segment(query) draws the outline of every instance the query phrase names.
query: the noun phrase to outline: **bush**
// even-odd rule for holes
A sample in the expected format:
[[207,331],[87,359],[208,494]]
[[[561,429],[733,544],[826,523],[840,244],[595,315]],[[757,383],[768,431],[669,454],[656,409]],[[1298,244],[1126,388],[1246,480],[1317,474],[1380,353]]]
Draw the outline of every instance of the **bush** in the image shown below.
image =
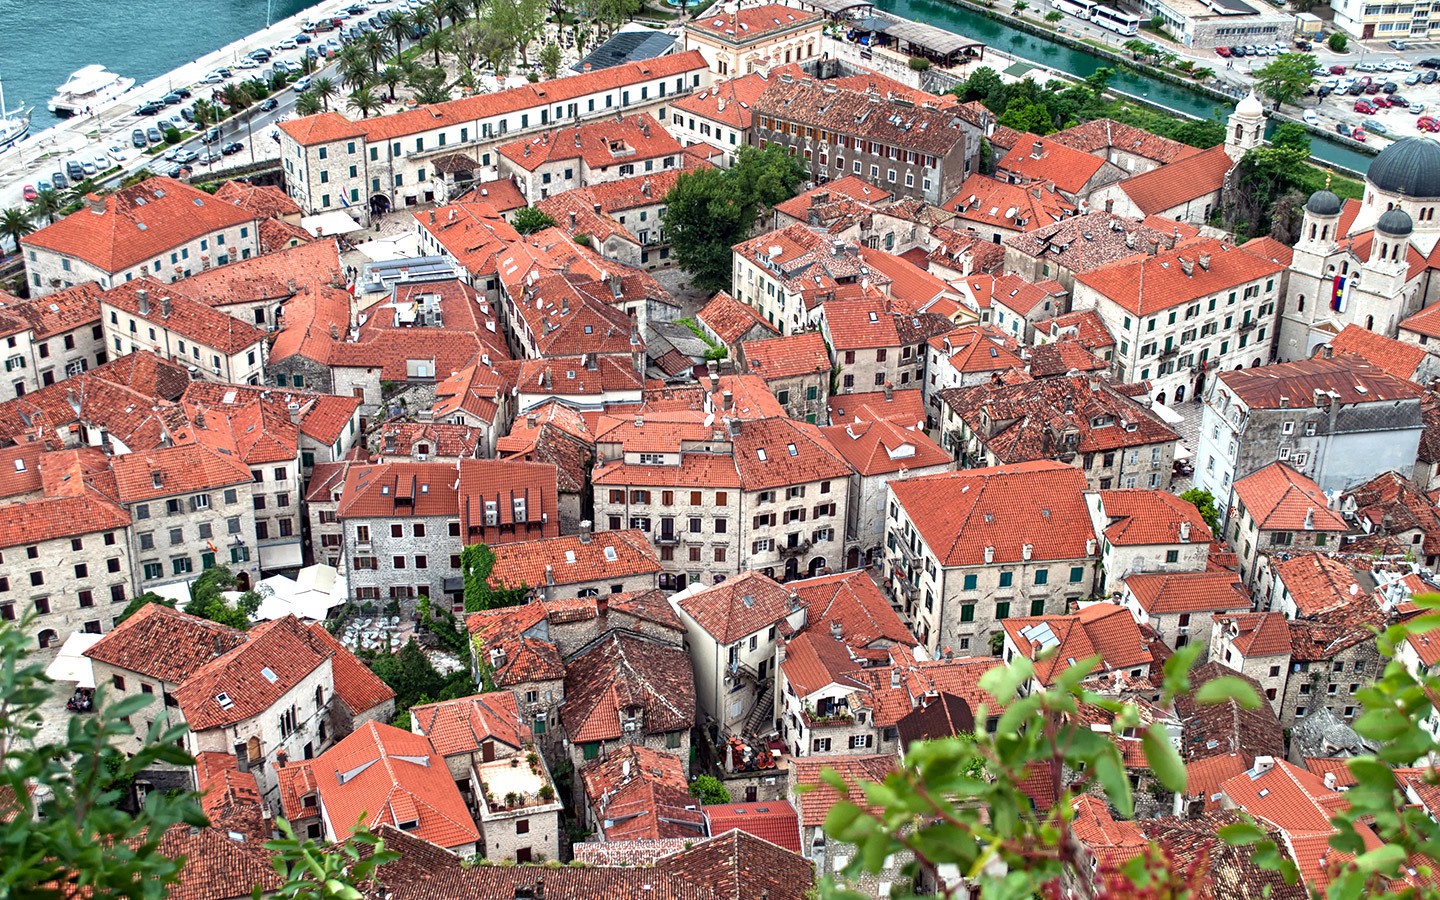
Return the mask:
[[909,67],[913,70],[919,72],[928,71],[931,67],[931,61],[922,57],[912,57],[909,61]]
[[164,140],[167,145],[174,145],[180,143],[182,139],[182,133],[177,129],[173,128],[169,128],[164,131]]
[[1344,34],[1339,32],[1332,32],[1327,40],[1327,45],[1332,52],[1343,53],[1347,51],[1348,39]]

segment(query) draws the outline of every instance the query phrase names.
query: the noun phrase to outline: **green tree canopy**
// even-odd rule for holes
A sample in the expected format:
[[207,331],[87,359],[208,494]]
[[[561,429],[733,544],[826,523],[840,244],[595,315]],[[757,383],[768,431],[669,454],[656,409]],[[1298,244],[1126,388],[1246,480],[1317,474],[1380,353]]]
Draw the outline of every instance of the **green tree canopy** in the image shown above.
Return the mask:
[[562,55],[559,46],[553,42],[548,42],[542,48],[539,55],[539,63],[547,78],[557,78],[562,61]]
[[1219,522],[1214,495],[1208,490],[1196,488],[1191,488],[1180,495],[1180,499],[1185,501],[1196,507],[1206,524],[1217,537],[1219,536]]
[[517,232],[523,235],[527,235],[556,225],[556,221],[550,215],[532,206],[527,206],[516,211],[514,215],[513,224]]
[[1332,52],[1338,53],[1342,53],[1346,52],[1348,45],[1348,39],[1346,35],[1338,31],[1334,31],[1329,36],[1327,40],[1327,45]]
[[1314,56],[1303,53],[1285,53],[1276,57],[1253,74],[1256,91],[1274,100],[1275,108],[1298,99],[1302,95],[1313,79],[1312,71],[1316,65]]
[[733,800],[728,790],[718,778],[712,775],[702,775],[691,782],[689,789],[691,796],[698,798],[703,805],[729,804]]

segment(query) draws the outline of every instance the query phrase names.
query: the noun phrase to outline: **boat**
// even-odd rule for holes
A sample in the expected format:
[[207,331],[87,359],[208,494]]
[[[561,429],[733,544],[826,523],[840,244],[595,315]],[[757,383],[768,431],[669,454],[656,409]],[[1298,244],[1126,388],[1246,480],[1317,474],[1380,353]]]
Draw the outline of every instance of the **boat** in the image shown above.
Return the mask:
[[27,133],[30,125],[31,111],[25,108],[23,104],[12,110],[7,108],[4,98],[3,87],[3,82],[0,82],[0,152],[2,152],[20,141]]
[[58,88],[57,93],[49,102],[48,109],[60,117],[83,114],[87,108],[93,110],[124,93],[135,84],[135,80],[109,72],[103,65],[92,64],[75,71],[65,83]]

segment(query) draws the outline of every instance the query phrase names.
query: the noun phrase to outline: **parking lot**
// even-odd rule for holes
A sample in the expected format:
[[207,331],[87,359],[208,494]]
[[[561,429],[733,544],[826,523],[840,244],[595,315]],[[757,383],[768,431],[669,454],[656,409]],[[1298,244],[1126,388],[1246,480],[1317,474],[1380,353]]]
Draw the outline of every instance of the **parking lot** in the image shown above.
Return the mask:
[[1421,58],[1417,63],[1406,59],[1377,59],[1352,65],[1337,63],[1316,69],[1315,93],[1302,101],[1306,122],[1370,143],[1384,144],[1391,140],[1428,132],[1440,132],[1440,56]]

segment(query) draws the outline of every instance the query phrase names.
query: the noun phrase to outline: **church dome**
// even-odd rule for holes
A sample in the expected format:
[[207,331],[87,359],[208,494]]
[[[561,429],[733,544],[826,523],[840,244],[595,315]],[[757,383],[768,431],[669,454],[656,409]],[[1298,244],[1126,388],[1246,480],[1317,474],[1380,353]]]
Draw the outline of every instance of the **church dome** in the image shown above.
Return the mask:
[[1243,116],[1255,117],[1259,117],[1263,116],[1264,112],[1263,106],[1253,90],[1248,95],[1239,102],[1236,108],[1236,113]]
[[1389,210],[1382,214],[1376,223],[1376,230],[1395,237],[1407,237],[1413,232],[1413,223],[1410,215],[1398,207]]
[[1306,210],[1316,216],[1332,216],[1340,214],[1342,207],[1341,201],[1336,194],[1326,189],[1322,189],[1312,194],[1306,205]]
[[1366,174],[1367,181],[1378,190],[1401,195],[1411,199],[1440,199],[1440,143],[1425,137],[1409,137],[1395,142],[1375,157]]

